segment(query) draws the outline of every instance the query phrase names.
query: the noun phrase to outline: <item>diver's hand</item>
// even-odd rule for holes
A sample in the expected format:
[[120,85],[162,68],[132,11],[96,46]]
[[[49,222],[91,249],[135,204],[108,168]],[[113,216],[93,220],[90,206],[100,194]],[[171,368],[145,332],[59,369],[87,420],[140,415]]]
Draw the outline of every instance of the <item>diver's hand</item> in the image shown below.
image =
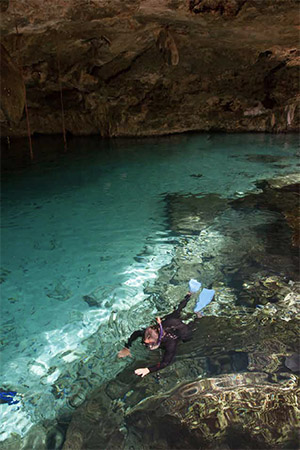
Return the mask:
[[162,321],[160,317],[156,317],[156,321],[159,325],[163,322]]
[[131,356],[131,353],[129,348],[125,347],[123,349],[118,352],[118,356],[119,358],[123,358],[129,356]]
[[136,369],[134,373],[137,375],[141,376],[142,378],[151,372],[150,371],[148,368],[139,368],[141,369]]

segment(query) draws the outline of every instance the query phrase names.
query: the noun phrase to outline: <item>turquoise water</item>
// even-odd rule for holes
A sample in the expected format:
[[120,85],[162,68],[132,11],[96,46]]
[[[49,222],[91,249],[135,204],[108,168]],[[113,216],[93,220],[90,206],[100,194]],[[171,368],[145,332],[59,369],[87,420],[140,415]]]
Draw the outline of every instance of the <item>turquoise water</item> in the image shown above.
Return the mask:
[[[10,157],[3,163],[1,233],[1,341],[2,347],[1,372],[1,387],[23,393],[23,401],[17,406],[0,405],[4,419],[1,424],[0,439],[5,439],[13,431],[24,434],[35,421],[54,418],[65,407],[72,392],[75,365],[89,357],[87,340],[96,333],[100,335],[105,330],[100,346],[92,351],[100,355],[98,383],[117,374],[126,362],[116,360],[115,355],[120,346],[119,341],[124,341],[132,331],[145,324],[155,313],[155,306],[143,290],[156,280],[159,268],[170,262],[177,248],[188,236],[181,236],[169,229],[166,201],[167,194],[196,194],[200,197],[214,192],[225,199],[238,197],[255,190],[257,181],[297,171],[297,135],[251,135],[193,134],[152,139],[102,141],[96,138],[75,138],[70,141],[68,154],[59,153],[61,143],[55,138],[40,138],[35,140],[36,158],[31,165],[21,149],[19,158]],[[70,381],[59,400],[53,397],[53,384],[67,373]],[[227,218],[224,227],[230,226]],[[85,376],[89,378],[88,366]]]

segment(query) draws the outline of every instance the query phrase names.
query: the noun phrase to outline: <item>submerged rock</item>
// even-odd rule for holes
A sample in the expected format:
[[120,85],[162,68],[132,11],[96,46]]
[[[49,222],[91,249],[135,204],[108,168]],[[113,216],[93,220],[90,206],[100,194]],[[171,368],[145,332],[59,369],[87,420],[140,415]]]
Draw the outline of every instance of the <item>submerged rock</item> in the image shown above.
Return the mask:
[[[158,399],[150,399],[143,405],[138,406],[126,416],[127,423],[133,428],[132,433],[143,437],[143,448],[148,448],[157,445],[161,448],[217,448],[217,444],[227,445],[227,448],[265,448],[270,446],[277,447],[285,443],[299,424],[299,408],[297,402],[298,389],[296,379],[292,376],[283,382],[276,385],[269,383],[266,375],[258,373],[251,374],[229,374],[224,376],[188,383],[173,391],[166,398]],[[231,439],[233,434],[240,435],[235,443]],[[151,429],[157,430],[155,435],[151,434]],[[151,442],[154,438],[155,443]]]
[[[293,434],[299,424],[299,406],[296,399],[299,394],[297,377],[287,371],[285,362],[297,351],[300,313],[296,284],[285,298],[276,304],[277,310],[270,315],[263,309],[256,309],[255,313],[233,318],[210,316],[192,322],[193,340],[179,346],[175,362],[158,374],[149,375],[144,379],[137,378],[133,372],[135,367],[146,365],[147,361],[134,361],[114,379],[104,384],[92,393],[89,397],[74,413],[66,438],[64,450],[84,450],[90,448],[140,448],[144,449],[155,448],[216,448],[220,445],[229,448],[282,448],[293,439]],[[290,317],[289,326],[283,317],[286,312]],[[152,361],[160,356],[151,352]]]
[[85,295],[84,294],[83,299],[89,306],[90,307],[97,307],[101,306],[101,301],[89,295]]
[[54,287],[52,282],[49,287],[45,289],[47,297],[48,297],[55,300],[62,301],[62,302],[67,300],[71,297],[72,293],[71,292],[62,282],[58,281],[55,285]]
[[[291,190],[295,192],[299,192],[300,175],[298,172],[294,173],[293,173],[286,175],[281,176],[267,181],[266,184],[270,189],[279,189],[286,188],[287,190]],[[294,188],[298,185],[298,189]],[[290,186],[291,188],[288,187]]]
[[[297,179],[299,174],[291,174],[284,177],[259,183],[260,191],[232,200],[226,201],[217,196],[206,196],[202,197],[173,195],[166,198],[170,228],[177,233],[190,233],[189,239],[183,238],[182,246],[179,246],[172,262],[161,269],[157,283],[147,289],[147,293],[155,295],[157,299],[157,307],[160,311],[165,299],[168,305],[176,305],[183,294],[189,278],[195,278],[201,280],[203,287],[211,287],[216,290],[216,301],[207,307],[208,313],[224,315],[235,315],[243,312],[244,307],[252,308],[270,303],[277,305],[290,291],[289,281],[299,279],[299,254],[294,247],[299,235],[298,221],[299,217],[298,205],[299,199]],[[293,223],[294,228],[292,233],[290,228]]]
[[11,272],[11,271],[5,268],[2,268],[1,266],[0,271],[0,284],[5,282],[7,278]]
[[166,197],[167,210],[170,226],[173,231],[184,234],[198,234],[211,223],[216,216],[226,209],[227,204],[226,199],[222,199],[218,194],[209,194],[201,196],[192,194],[190,195],[168,194]]
[[247,160],[251,162],[268,163],[272,163],[284,160],[285,159],[287,159],[283,156],[275,156],[269,155],[259,154],[257,155],[249,155],[247,156]]
[[[263,191],[261,194],[255,194],[249,195],[231,202],[232,207],[245,210],[251,208],[270,210],[281,214],[281,219],[278,220],[277,229],[283,221],[287,224],[292,231],[291,243],[293,247],[299,247],[300,242],[299,221],[299,204],[300,182],[300,175],[297,173],[258,183],[258,187],[262,187]],[[276,237],[279,243],[283,238],[283,231],[280,236]]]
[[264,305],[268,303],[276,303],[282,299],[290,292],[290,288],[287,281],[282,280],[282,277],[276,276],[270,277],[261,277],[257,280],[249,280],[243,283],[241,291],[239,295],[239,302],[251,306]]

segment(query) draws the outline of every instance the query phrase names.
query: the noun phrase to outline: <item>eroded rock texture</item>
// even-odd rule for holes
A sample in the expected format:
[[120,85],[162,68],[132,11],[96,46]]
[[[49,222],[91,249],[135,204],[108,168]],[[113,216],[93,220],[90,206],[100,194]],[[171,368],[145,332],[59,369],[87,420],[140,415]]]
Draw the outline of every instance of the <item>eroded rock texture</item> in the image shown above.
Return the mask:
[[[61,85],[66,130],[74,134],[98,134],[102,136],[151,135],[197,130],[256,131],[276,131],[297,130],[299,123],[299,107],[297,103],[299,58],[298,43],[298,4],[296,0],[130,0],[109,2],[105,0],[56,0],[45,2],[41,0],[1,2],[2,16],[2,43],[9,57],[17,67],[19,58],[26,87],[31,130],[34,133],[62,133]],[[25,115],[19,120],[18,114],[2,102],[1,126],[3,135],[25,135],[27,130]]]
[[[232,320],[219,317],[205,317],[194,324],[194,340],[181,347],[174,364],[161,372],[160,378],[152,375],[145,379],[134,379],[133,370],[138,363],[134,362],[114,379],[98,388],[75,412],[67,432],[63,450],[88,450],[104,448],[143,449],[265,449],[296,449],[298,444],[297,431],[299,427],[299,404],[297,334],[299,323],[299,306],[297,291],[293,290],[277,309],[291,312],[288,327],[285,322],[268,311],[257,310],[253,315]],[[295,307],[294,312],[290,305],[291,301]]]

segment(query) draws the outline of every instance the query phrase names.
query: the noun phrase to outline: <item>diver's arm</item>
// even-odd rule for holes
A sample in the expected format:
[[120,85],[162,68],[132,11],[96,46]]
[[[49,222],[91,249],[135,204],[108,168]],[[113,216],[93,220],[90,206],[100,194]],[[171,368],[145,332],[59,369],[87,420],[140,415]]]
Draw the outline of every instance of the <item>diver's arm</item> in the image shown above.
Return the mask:
[[166,348],[162,361],[154,366],[153,366],[146,368],[140,368],[135,370],[135,374],[141,376],[142,378],[148,374],[151,373],[155,372],[164,368],[170,364],[175,356],[177,344],[177,340],[176,340],[169,342],[167,347]]
[[144,331],[145,330],[136,330],[138,331],[134,331],[125,344],[125,347],[129,349],[129,348],[132,344],[132,342],[136,340],[139,337],[143,337]]
[[128,340],[125,344],[123,349],[121,349],[118,353],[118,357],[121,358],[129,356],[131,356],[130,350],[130,346],[131,346],[133,341],[135,341],[138,337],[142,337],[144,333],[144,330],[138,330],[134,332],[133,332],[129,339]]
[[166,348],[162,361],[153,366],[148,367],[148,369],[150,373],[155,372],[164,368],[168,366],[173,360],[176,354],[177,340],[171,340],[166,347]]

